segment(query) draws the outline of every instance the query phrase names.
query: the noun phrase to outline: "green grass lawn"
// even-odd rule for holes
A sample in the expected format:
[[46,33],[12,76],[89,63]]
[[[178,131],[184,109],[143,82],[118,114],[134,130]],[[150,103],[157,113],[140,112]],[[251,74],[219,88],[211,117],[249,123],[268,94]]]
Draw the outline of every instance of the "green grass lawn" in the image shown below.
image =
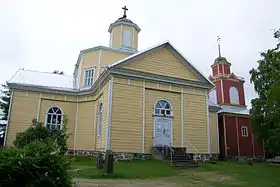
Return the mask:
[[102,170],[100,171],[95,168],[95,160],[91,158],[87,158],[75,157],[73,163],[73,167],[77,169],[77,178],[85,178],[90,179],[107,178],[130,179],[151,179],[177,183],[183,186],[224,186],[231,187],[229,186],[250,187],[276,187],[280,186],[280,166],[276,165],[256,164],[250,166],[246,164],[239,164],[232,162],[220,162],[216,164],[201,164],[195,168],[186,168],[180,169],[173,167],[170,163],[166,162],[149,160],[141,161],[121,162],[115,163],[115,173],[112,175],[105,175]]

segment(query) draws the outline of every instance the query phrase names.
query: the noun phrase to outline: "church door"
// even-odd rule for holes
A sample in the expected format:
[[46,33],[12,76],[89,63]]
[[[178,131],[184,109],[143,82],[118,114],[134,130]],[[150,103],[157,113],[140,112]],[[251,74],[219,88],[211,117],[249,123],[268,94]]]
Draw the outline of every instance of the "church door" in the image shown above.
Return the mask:
[[172,146],[172,126],[173,114],[172,107],[169,101],[165,100],[166,99],[162,99],[158,101],[157,101],[154,107],[154,143],[153,141],[154,146]]

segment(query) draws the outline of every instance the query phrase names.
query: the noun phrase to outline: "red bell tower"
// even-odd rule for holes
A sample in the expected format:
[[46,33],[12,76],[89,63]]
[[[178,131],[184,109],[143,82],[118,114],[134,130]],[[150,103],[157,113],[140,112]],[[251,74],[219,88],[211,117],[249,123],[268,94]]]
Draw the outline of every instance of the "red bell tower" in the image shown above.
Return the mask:
[[[216,58],[213,65],[211,66],[212,70],[212,75],[208,78],[216,85],[217,105],[222,105],[245,106],[244,85],[243,87],[244,82],[245,82],[243,78],[237,76],[233,73],[230,71],[231,63],[228,62],[226,58],[221,56],[220,43],[220,41],[218,44],[219,53],[219,57]],[[219,41],[219,37],[218,40]]]
[[226,58],[221,56],[220,42],[220,38],[218,36],[218,44],[219,56],[214,60],[214,64],[211,66],[212,70],[212,75],[208,76],[215,86],[209,93],[209,99],[216,104],[220,105],[221,109],[218,113],[219,138],[220,152],[220,158],[230,158],[238,156],[260,157],[264,157],[263,144],[256,137],[253,133],[250,124],[249,116],[250,117],[249,111],[246,107],[245,103],[244,88],[244,79],[235,75],[230,69],[231,65]]

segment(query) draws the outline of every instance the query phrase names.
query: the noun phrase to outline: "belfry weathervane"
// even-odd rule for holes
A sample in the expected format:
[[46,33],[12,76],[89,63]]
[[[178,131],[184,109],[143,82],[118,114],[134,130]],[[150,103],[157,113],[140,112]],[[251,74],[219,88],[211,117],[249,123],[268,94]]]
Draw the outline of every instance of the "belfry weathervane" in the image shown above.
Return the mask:
[[217,36],[218,46],[219,57],[221,57],[220,43],[220,38],[221,37]]
[[126,12],[128,10],[126,6],[125,6],[121,8],[125,11],[124,12],[123,18],[126,18],[127,17]]

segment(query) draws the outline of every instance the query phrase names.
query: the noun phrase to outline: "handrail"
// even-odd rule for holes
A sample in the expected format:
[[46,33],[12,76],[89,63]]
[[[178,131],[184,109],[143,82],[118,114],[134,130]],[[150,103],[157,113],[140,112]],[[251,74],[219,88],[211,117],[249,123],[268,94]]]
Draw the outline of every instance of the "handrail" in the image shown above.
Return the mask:
[[[171,146],[163,146],[163,148],[166,147],[168,147],[170,149],[171,153],[171,154],[170,157],[171,155],[170,159],[171,163],[173,161],[173,157],[174,151]],[[162,149],[162,150],[163,150],[164,149]]]

